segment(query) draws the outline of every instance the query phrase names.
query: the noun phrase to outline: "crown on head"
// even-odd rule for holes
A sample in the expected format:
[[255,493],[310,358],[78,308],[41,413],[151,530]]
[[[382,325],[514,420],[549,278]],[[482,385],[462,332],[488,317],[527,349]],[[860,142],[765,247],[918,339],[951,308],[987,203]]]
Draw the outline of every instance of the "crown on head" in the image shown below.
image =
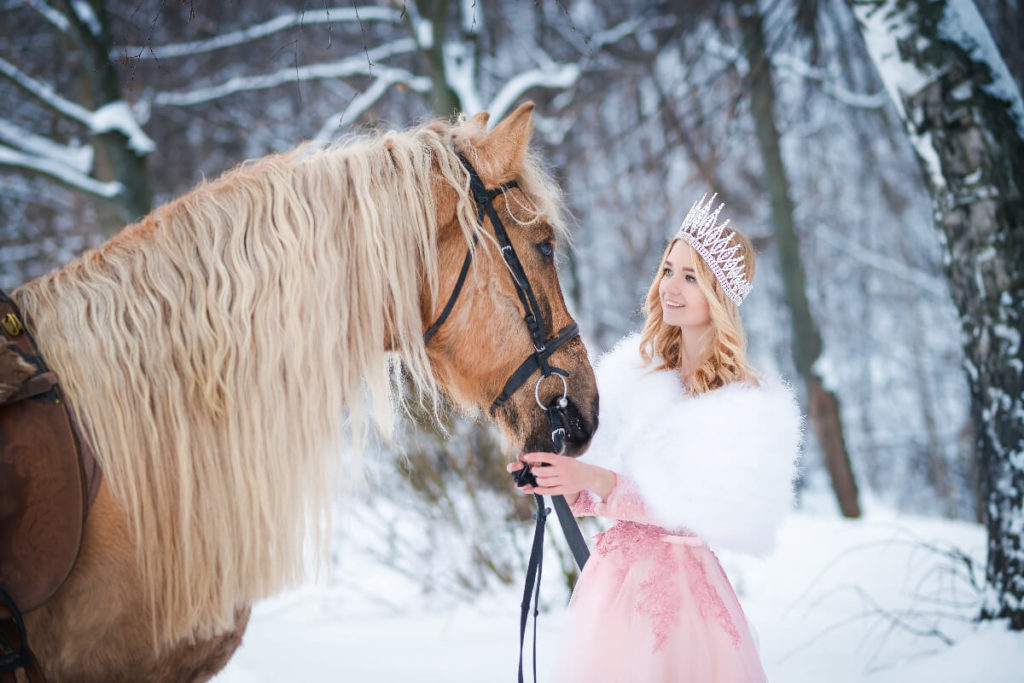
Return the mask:
[[752,288],[752,284],[747,280],[745,263],[739,242],[733,243],[734,232],[726,230],[729,220],[717,225],[718,216],[724,207],[724,202],[712,210],[717,193],[707,200],[707,193],[691,207],[674,238],[684,240],[696,251],[710,268],[726,295],[739,306]]

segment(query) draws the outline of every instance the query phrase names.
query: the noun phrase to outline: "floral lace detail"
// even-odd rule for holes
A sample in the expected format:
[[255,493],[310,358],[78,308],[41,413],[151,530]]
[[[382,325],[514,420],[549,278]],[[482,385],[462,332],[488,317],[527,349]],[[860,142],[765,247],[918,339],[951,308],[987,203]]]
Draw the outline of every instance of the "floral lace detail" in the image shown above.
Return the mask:
[[[705,618],[714,617],[730,637],[734,647],[738,650],[740,643],[740,635],[724,602],[718,592],[713,588],[708,579],[705,565],[696,555],[692,548],[686,547],[684,554],[684,562],[691,592],[697,600],[701,616]],[[716,556],[709,549],[709,553],[714,560],[717,570],[722,571]],[[732,591],[731,585],[726,578],[726,583]]]
[[634,483],[629,479],[617,473],[615,485],[606,500],[601,500],[589,490],[582,490],[572,508],[573,513],[577,516],[596,516],[643,522],[652,522],[652,515]]
[[594,552],[602,557],[615,552],[620,555],[615,561],[619,566],[617,580],[623,582],[630,567],[641,559],[650,559],[653,565],[647,577],[641,582],[635,607],[638,613],[650,618],[654,637],[653,654],[665,647],[669,633],[679,622],[683,597],[682,590],[681,573],[685,572],[691,593],[696,600],[702,617],[716,619],[730,637],[735,648],[739,647],[740,637],[726,606],[708,580],[704,566],[693,547],[685,546],[676,551],[676,547],[666,541],[667,531],[659,526],[620,520],[616,525],[596,537]]

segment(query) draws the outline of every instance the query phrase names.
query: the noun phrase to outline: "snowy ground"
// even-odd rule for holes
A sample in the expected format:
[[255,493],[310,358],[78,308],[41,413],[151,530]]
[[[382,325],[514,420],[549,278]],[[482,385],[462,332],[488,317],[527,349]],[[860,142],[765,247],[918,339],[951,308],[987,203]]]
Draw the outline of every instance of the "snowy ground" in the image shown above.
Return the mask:
[[[873,504],[862,521],[841,520],[820,503],[791,516],[783,528],[775,552],[765,560],[720,554],[760,640],[762,657],[771,680],[780,683],[918,683],[1024,683],[1024,634],[1009,634],[1000,622],[978,626],[969,620],[978,610],[978,593],[971,585],[982,578],[985,555],[984,531],[978,525],[899,515]],[[414,588],[381,568],[353,564],[352,573],[321,586],[311,585],[257,605],[243,645],[215,682],[324,681],[383,683],[515,681],[520,587],[503,588],[469,604],[436,607],[436,601],[418,597]],[[552,662],[563,612],[559,586],[546,587],[549,608],[539,617],[539,681],[554,683],[545,672]]]

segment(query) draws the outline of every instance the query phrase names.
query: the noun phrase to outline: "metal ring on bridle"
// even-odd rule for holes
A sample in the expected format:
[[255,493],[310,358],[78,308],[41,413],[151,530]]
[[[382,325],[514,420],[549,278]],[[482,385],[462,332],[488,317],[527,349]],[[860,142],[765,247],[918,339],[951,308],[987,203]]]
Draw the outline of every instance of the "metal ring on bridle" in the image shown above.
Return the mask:
[[556,372],[548,375],[543,375],[539,377],[535,385],[535,399],[537,403],[542,410],[547,410],[547,406],[542,403],[539,397],[539,388],[541,383],[545,378],[553,376],[558,377],[561,381],[563,385],[563,394],[559,401],[560,408],[565,406],[561,404],[567,399],[567,383],[565,377]]

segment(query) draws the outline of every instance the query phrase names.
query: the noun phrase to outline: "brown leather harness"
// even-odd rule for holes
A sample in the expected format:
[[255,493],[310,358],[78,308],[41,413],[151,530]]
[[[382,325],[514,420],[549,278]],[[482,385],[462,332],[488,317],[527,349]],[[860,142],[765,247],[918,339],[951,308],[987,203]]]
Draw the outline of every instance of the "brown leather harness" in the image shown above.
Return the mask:
[[0,352],[9,358],[20,357],[19,367],[29,373],[6,398],[0,397],[0,683],[16,680],[14,671],[24,669],[30,681],[42,681],[42,671],[28,647],[21,614],[42,606],[60,587],[71,573],[80,549],[86,516],[100,484],[100,470],[69,409],[56,374],[48,368],[38,349],[24,317],[7,294],[0,290]]

